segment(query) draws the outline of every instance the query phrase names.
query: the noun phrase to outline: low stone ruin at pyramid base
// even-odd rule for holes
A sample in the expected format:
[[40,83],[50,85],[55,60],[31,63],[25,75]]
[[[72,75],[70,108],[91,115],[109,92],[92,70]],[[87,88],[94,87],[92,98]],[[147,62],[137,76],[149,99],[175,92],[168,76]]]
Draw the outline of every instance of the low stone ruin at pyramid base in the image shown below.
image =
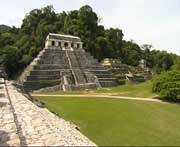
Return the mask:
[[66,91],[76,90],[89,89],[95,89],[103,87],[110,87],[115,86],[118,84],[117,80],[110,71],[110,70],[106,68],[99,64],[97,60],[95,59],[87,52],[82,48],[82,44],[80,38],[72,36],[53,34],[49,34],[47,38],[45,47],[24,71],[18,80],[18,84],[23,85],[24,88],[29,91],[33,91],[43,89],[53,91],[57,90]]
[[[147,81],[152,79],[153,75],[152,71],[148,68],[144,62],[146,61],[142,60],[141,60],[138,66],[132,66],[125,64],[121,63],[121,61],[116,59],[105,58],[105,59],[101,61],[101,65],[102,65],[110,70],[117,79],[118,80],[118,84],[121,85],[128,83],[126,82],[134,83],[138,83]],[[143,64],[142,62],[143,61]]]

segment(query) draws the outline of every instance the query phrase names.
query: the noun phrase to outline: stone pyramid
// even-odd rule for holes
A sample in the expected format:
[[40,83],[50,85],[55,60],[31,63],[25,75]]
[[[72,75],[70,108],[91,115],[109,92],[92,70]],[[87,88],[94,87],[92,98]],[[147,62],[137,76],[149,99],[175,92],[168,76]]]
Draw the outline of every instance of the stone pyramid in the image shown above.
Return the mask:
[[117,79],[113,77],[112,73],[107,69],[98,63],[99,62],[95,59],[87,52],[83,49],[81,39],[78,37],[66,35],[54,34],[50,33],[47,37],[45,44],[45,49],[41,50],[37,57],[27,67],[19,78],[18,83],[24,86],[25,89],[31,91],[38,90],[44,88],[54,87],[54,89],[65,91],[75,90],[90,89],[94,89],[104,87],[109,87],[117,85]]

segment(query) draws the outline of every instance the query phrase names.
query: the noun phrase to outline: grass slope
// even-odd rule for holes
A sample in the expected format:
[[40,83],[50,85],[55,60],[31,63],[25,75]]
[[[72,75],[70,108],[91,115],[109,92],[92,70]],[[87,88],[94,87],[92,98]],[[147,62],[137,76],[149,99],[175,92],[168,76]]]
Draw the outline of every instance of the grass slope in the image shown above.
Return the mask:
[[102,146],[123,145],[131,145],[144,146],[148,145],[155,146],[162,145],[160,146],[170,145],[168,146],[180,145],[180,109],[179,105],[173,104],[163,104],[151,102],[137,101],[124,100],[108,99],[104,99],[72,98],[62,98],[42,97],[38,98],[45,102],[48,109],[54,112],[58,113],[59,116],[67,120],[71,121],[79,126],[82,133],[84,134],[97,144]]
[[121,96],[134,97],[151,98],[156,96],[156,94],[152,93],[152,82],[150,81],[147,82],[139,84],[129,84],[121,86],[114,87],[110,88],[104,88],[97,90],[80,91],[66,92],[59,92],[61,91],[55,92],[45,92],[41,94],[51,94],[49,95],[56,94],[102,94],[114,96]]

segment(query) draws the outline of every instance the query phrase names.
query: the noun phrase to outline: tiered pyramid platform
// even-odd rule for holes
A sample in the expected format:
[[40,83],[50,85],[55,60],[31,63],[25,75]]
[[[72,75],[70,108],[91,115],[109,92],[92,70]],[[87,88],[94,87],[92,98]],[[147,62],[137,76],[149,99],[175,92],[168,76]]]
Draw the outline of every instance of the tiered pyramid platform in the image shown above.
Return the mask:
[[74,49],[70,47],[65,48],[52,46],[44,48],[28,67],[27,67],[18,80],[19,84],[23,85],[25,89],[31,91],[38,90],[43,88],[52,87],[59,87],[58,91],[59,90],[65,91],[74,90],[90,89],[94,89],[102,87],[111,87],[117,85],[117,80],[113,76],[111,72],[107,69],[98,63],[98,61],[92,57],[89,53],[85,52],[82,48]]

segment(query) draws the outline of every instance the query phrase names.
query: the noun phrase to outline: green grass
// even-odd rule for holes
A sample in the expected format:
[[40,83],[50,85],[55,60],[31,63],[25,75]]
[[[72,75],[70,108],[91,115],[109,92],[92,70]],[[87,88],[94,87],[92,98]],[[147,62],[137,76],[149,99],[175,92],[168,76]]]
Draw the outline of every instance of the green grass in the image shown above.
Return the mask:
[[115,87],[109,88],[104,88],[96,90],[88,90],[80,91],[64,92],[56,91],[58,92],[46,92],[40,94],[43,94],[74,94],[94,94],[94,95],[98,94],[102,94],[114,96],[121,96],[134,97],[151,98],[157,96],[155,93],[152,93],[152,82],[150,81],[147,82],[139,84],[129,84]]
[[152,102],[137,101],[110,99],[81,98],[62,98],[42,97],[38,98],[45,102],[48,109],[54,112],[58,113],[59,116],[67,120],[72,122],[80,127],[80,131],[93,141],[98,145],[105,146],[119,145],[144,146],[159,146],[157,145],[165,146],[170,145],[168,146],[180,145],[180,106],[175,104],[164,104]]

